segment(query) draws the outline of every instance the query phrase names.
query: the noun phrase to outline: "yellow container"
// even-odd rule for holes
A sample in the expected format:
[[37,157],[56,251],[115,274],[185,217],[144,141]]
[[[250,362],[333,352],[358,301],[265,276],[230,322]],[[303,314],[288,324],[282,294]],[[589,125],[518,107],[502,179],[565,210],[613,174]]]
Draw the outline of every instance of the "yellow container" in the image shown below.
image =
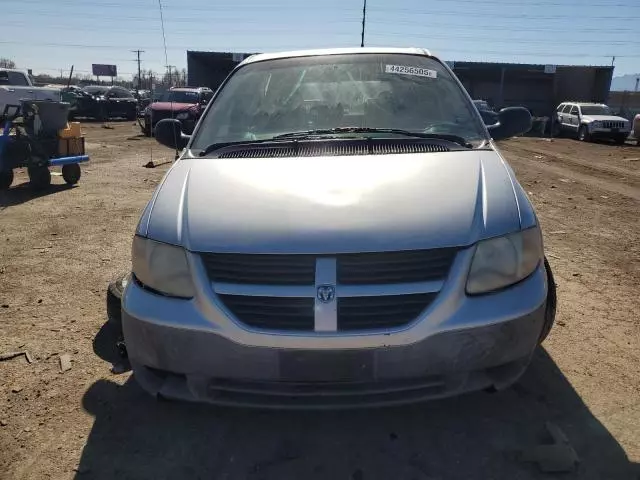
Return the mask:
[[82,137],[76,138],[73,137],[69,138],[60,138],[59,140],[58,155],[62,157],[67,156],[83,155],[85,152],[84,144],[84,140]]
[[82,136],[81,127],[79,122],[68,122],[66,128],[59,131],[59,137],[64,139],[69,138],[78,138]]

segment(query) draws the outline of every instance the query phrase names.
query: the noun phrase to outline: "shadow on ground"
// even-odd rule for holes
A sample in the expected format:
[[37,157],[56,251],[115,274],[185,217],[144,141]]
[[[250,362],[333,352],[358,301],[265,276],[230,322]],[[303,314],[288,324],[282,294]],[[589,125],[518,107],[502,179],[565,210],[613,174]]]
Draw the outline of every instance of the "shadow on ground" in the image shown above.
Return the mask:
[[53,183],[49,186],[41,190],[36,190],[32,189],[29,182],[25,182],[14,186],[13,186],[7,190],[0,191],[0,209],[25,203],[37,198],[54,194],[65,190],[69,190],[77,187],[77,185],[73,185]]
[[[591,413],[546,352],[540,349],[528,371],[517,386],[496,394],[480,393],[408,407],[370,410],[321,412],[293,412],[242,410],[155,400],[143,392],[131,377],[123,386],[104,380],[93,384],[83,397],[83,407],[96,418],[79,464],[77,479],[147,478],[152,479],[347,479],[360,480],[383,479],[537,479],[550,478],[577,479],[638,479],[638,465],[632,465],[615,439]],[[566,434],[582,461],[575,472],[561,475],[542,474],[535,465],[519,461],[517,451],[540,444],[547,420],[558,425]],[[117,357],[105,350],[108,331],[103,330],[94,345],[102,358],[112,361]]]

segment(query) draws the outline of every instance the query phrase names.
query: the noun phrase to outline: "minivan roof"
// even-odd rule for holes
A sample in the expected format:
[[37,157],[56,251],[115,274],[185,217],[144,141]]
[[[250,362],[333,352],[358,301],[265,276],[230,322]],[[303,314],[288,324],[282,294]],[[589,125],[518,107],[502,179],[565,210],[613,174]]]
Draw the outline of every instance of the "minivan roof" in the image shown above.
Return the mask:
[[348,54],[404,54],[433,56],[429,50],[423,48],[369,47],[350,47],[348,48],[314,49],[272,53],[265,53],[253,55],[244,60],[240,65],[251,63],[276,59],[296,57],[331,55]]

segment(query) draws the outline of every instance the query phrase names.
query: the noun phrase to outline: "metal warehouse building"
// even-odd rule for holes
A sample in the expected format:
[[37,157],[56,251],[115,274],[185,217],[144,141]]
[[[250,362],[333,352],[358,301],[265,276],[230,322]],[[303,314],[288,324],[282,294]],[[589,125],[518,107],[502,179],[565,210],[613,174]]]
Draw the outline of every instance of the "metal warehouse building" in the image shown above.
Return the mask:
[[[507,106],[524,106],[530,109],[534,116],[549,116],[558,104],[566,100],[599,102],[606,103],[609,93],[614,67],[604,66],[566,66],[522,64],[466,62],[448,62],[462,82],[472,98],[486,100],[495,107],[501,108]],[[187,51],[188,79],[189,85],[198,86],[207,86],[215,90],[229,73],[238,63],[251,54],[245,53]]]
[[565,66],[520,64],[461,62],[449,62],[472,98],[486,100],[495,107],[524,106],[530,109],[535,116],[549,116],[558,104],[568,100],[607,103],[613,72],[613,66]]
[[215,91],[222,82],[235,66],[252,53],[207,52],[195,51],[187,51],[187,59],[188,85],[195,86],[205,86],[210,88]]

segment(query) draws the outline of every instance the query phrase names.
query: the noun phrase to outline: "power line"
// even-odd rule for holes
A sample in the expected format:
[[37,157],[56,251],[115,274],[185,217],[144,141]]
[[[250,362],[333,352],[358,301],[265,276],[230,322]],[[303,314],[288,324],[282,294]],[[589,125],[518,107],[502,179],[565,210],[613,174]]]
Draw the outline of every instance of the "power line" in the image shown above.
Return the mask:
[[[564,40],[560,37],[556,27],[542,28],[511,27],[497,24],[491,26],[497,31],[503,32],[508,31],[525,33],[529,32],[538,33],[554,33],[554,38],[549,41],[565,44]],[[126,32],[132,35],[147,35],[151,32],[160,32],[147,26],[144,31],[136,30],[132,32],[130,27],[119,28],[108,25],[102,27],[98,26],[79,26],[74,25],[73,30],[84,31]],[[211,33],[210,29],[169,29],[168,33],[174,36],[192,36],[196,34],[202,34]],[[440,30],[451,32],[461,31],[468,32],[470,27],[477,27],[477,23],[473,24],[461,24],[442,26]],[[637,28],[620,28],[606,34],[608,35],[621,35],[628,36],[628,32],[637,32]],[[266,28],[252,28],[252,33],[271,34],[281,35],[281,31],[274,32],[272,27]],[[216,34],[237,33],[246,33],[246,28],[217,29]],[[424,31],[424,22],[397,21],[393,24],[419,27]],[[15,27],[19,29],[31,26],[31,22],[12,22],[4,28]],[[310,33],[310,26],[301,28],[287,28],[288,33]],[[390,26],[388,21],[379,21],[367,19],[367,24]],[[323,31],[314,33],[324,33],[339,36],[353,36],[348,32],[332,32]],[[406,31],[402,33],[392,32],[377,32],[395,36],[413,35],[415,33]],[[580,32],[602,32],[602,27],[598,28],[580,28]],[[67,28],[70,24],[47,24],[52,28]],[[598,39],[592,43],[603,44],[608,43]],[[451,35],[447,38],[458,39],[460,35]],[[504,42],[504,35],[497,34]],[[430,26],[429,31],[439,28]],[[589,40],[574,42],[581,44]],[[632,39],[624,43],[635,43]],[[531,41],[539,42],[541,40],[537,38]],[[254,22],[264,24],[263,20]],[[343,22],[353,24],[357,22]]]
[[[632,21],[637,22],[638,18],[630,15],[623,15],[605,16],[598,14],[589,15],[575,14],[537,15],[509,14],[480,11],[472,13],[474,17],[508,18],[512,19],[541,20],[587,19],[600,20]],[[418,15],[441,16],[454,16],[458,17],[461,15],[459,11],[449,10],[435,10],[399,9],[393,8],[382,7],[372,10],[372,13],[381,12],[386,14],[393,13],[396,15],[406,15],[413,16]],[[37,14],[48,17],[54,16],[69,18],[69,12],[60,12],[59,10],[30,12],[18,11],[12,12],[4,8],[3,13],[8,13],[14,15],[28,15],[31,19]],[[101,19],[112,19],[121,21],[125,20],[134,20],[153,21],[153,17],[138,17],[128,16],[124,18],[120,15],[113,15],[100,14]],[[200,15],[193,17],[178,17],[172,16],[166,21],[177,22],[186,22],[209,21],[211,19],[204,18]],[[218,12],[214,10],[210,12],[216,15],[216,20],[219,20]],[[237,21],[243,22],[245,17],[236,17]],[[85,16],[84,18],[95,20],[95,16]],[[356,17],[349,20],[361,21],[359,17]],[[80,18],[79,16],[73,15],[74,18]]]
[[[555,36],[558,32],[558,26],[550,26],[546,28],[536,28],[522,27],[500,24],[492,24],[491,27],[497,31],[539,32],[553,33]],[[455,25],[437,26],[429,26],[429,30],[440,28],[449,31],[468,31],[471,27],[479,27],[477,23],[456,23]],[[421,21],[411,21],[404,20],[400,21],[394,21],[393,25],[417,26],[424,28],[425,24]],[[617,31],[607,32],[607,35],[626,35],[630,32],[638,32],[637,28],[616,28]],[[579,25],[573,24],[574,27],[579,28],[580,32],[596,32],[603,33],[603,27],[582,27]],[[390,21],[368,20],[368,23],[372,24],[389,26]]]
[[[43,17],[57,17],[70,18],[70,14],[67,12],[54,11],[50,12],[37,11],[39,12],[26,12],[22,11],[10,12],[3,8],[3,14],[20,15],[24,15],[33,18],[39,14]],[[137,21],[152,22],[154,18],[146,16],[129,16],[100,14],[100,19],[117,20],[120,22],[129,21]],[[201,15],[194,17],[177,17],[173,15],[167,19],[167,23],[173,22],[184,23],[206,22],[210,26],[211,18],[205,18]],[[215,12],[211,12],[215,17],[216,21],[236,21],[242,24],[248,22],[246,17],[239,16],[227,18],[220,16]],[[87,14],[81,15],[74,13],[73,19],[85,19],[95,21],[95,16]],[[346,18],[336,20],[336,22],[343,22],[347,20],[351,22],[360,22],[360,17]],[[316,22],[318,18],[307,18],[310,23]],[[264,20],[256,20],[252,23],[260,23],[264,24]],[[331,20],[332,24],[335,21]]]
[[[409,39],[415,37],[429,39],[455,39],[456,42],[476,42],[480,41],[488,43],[496,43],[505,44],[504,38],[500,38],[484,36],[471,36],[424,34],[409,32],[398,33],[394,32],[381,32],[377,31],[369,34],[380,37],[393,36],[397,36]],[[510,38],[507,43],[526,44],[579,45],[594,45],[613,46],[640,45],[640,41],[630,41],[626,40],[614,41],[608,41],[604,43],[600,40],[565,40],[561,38],[547,39],[526,39],[522,38],[516,39]]]
[[[613,4],[607,3],[591,4],[584,1],[580,1],[576,3],[558,2],[550,1],[552,2],[536,2],[532,5],[536,7],[548,7],[552,6],[580,8],[582,9],[589,8],[637,8],[640,6],[637,3],[633,4]],[[472,4],[478,7],[482,7],[486,5],[496,5],[502,7],[508,6],[519,7],[524,5],[520,2],[513,2],[497,0],[449,0],[447,3],[448,5],[460,3],[461,4]],[[401,11],[415,11],[412,9],[394,8],[394,10]],[[380,9],[376,6],[372,7],[377,10]]]
[[[268,10],[281,9],[285,9],[289,11],[297,9],[302,10],[321,10],[330,11],[332,7],[325,4],[307,4],[285,3],[280,4],[264,3],[247,4],[243,3],[241,8],[250,8],[253,10],[263,9]],[[191,5],[187,6],[182,5],[178,6],[163,5],[163,9],[167,11],[178,10],[183,11],[187,9],[191,11],[210,12],[215,13],[221,10],[231,10],[238,11],[239,5],[216,5],[212,7],[203,7]],[[100,2],[100,8],[125,8],[128,10],[144,10],[149,11],[148,5],[137,5],[129,3]],[[85,4],[58,0],[54,3],[57,10],[60,6],[81,7],[85,7]],[[339,7],[343,11],[361,12],[360,7],[349,7],[344,5],[344,3],[336,3],[335,7]],[[44,3],[42,0],[21,0],[21,3],[32,3],[40,5]]]
[[[636,3],[592,3],[581,1],[571,3],[554,1],[535,2],[535,7],[548,7],[552,6],[582,8],[636,8],[640,6]],[[289,11],[297,9],[304,10],[328,10],[327,4],[299,4],[295,3],[269,4],[255,2],[257,3],[242,3],[242,8],[261,9],[271,10],[281,8]],[[448,5],[463,4],[472,4],[480,8],[487,5],[522,7],[522,3],[515,1],[487,0],[449,0]],[[125,8],[129,10],[150,10],[147,4],[136,5],[129,2],[100,2],[100,8]],[[240,7],[236,4],[216,4],[215,6],[205,7],[190,5],[186,8],[192,11],[217,12],[221,10],[236,10]],[[63,0],[57,0],[55,4],[56,8],[61,6],[80,7],[86,6],[83,2],[75,2]],[[164,5],[163,7],[166,11],[175,10],[185,10],[185,5]],[[360,11],[360,7],[350,7],[340,3],[335,4],[343,11]],[[28,3],[42,5],[43,0],[21,0],[21,4]],[[414,11],[414,9],[403,8],[392,8],[398,11]],[[375,4],[369,6],[375,9],[379,9]]]

